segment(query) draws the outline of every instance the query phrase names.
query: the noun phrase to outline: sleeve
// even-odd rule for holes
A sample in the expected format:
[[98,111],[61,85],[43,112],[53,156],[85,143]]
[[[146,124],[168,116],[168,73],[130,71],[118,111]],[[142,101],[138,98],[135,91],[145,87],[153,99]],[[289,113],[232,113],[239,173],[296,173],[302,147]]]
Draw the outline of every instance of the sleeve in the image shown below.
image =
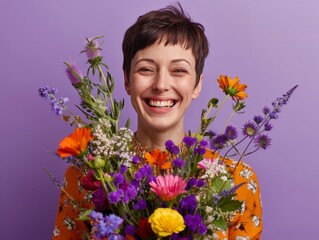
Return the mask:
[[87,225],[84,221],[77,220],[82,210],[89,208],[91,205],[91,197],[90,192],[85,190],[81,187],[80,180],[84,174],[80,170],[72,166],[69,166],[65,173],[64,180],[64,192],[62,189],[60,196],[53,234],[53,240],[66,240],[85,239],[85,233],[89,231],[89,227]]
[[236,185],[243,182],[246,183],[237,190],[237,199],[243,202],[241,209],[237,215],[234,218],[228,230],[229,239],[242,240],[260,240],[262,231],[262,210],[261,195],[257,177],[254,171],[247,164],[243,163],[239,163],[238,167],[234,174],[234,184]]

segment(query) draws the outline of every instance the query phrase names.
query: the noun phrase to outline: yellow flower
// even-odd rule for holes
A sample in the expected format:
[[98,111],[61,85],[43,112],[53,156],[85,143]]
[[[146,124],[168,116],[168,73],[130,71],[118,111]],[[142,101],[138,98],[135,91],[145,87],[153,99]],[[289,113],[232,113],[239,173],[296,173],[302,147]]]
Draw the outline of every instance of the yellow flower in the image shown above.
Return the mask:
[[235,99],[242,100],[248,97],[248,95],[244,92],[247,87],[247,85],[239,83],[239,77],[236,77],[233,79],[225,75],[220,75],[218,79],[217,80],[219,84],[219,87],[223,90],[226,95],[230,95],[234,101]]
[[159,208],[154,211],[154,212],[149,218],[149,220],[148,220],[151,225],[152,230],[161,237],[165,237],[182,231],[185,229],[184,219],[183,218],[177,211],[170,208]]

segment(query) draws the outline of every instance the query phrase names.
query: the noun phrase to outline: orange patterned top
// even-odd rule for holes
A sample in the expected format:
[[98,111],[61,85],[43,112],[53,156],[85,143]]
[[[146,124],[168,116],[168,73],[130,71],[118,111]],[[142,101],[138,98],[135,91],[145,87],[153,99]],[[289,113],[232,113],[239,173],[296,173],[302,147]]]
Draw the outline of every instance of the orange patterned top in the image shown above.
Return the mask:
[[[223,240],[227,239],[238,240],[261,240],[262,224],[262,212],[260,190],[256,175],[250,166],[240,161],[234,175],[234,185],[244,182],[246,183],[237,190],[237,199],[243,202],[241,209],[233,219],[227,231],[220,231],[211,236],[206,236],[206,239],[218,239]],[[68,196],[62,191],[59,201],[59,205],[53,233],[53,240],[66,240],[85,239],[83,233],[88,230],[88,228],[83,221],[77,221],[81,207],[86,208],[92,206],[91,200],[91,192],[85,190],[81,187],[80,180],[83,175],[81,171],[72,166],[69,166],[65,174],[65,191],[74,199],[84,199],[80,204],[83,206],[78,206],[72,202]],[[227,166],[230,171],[235,167],[236,162],[229,160],[225,160]]]

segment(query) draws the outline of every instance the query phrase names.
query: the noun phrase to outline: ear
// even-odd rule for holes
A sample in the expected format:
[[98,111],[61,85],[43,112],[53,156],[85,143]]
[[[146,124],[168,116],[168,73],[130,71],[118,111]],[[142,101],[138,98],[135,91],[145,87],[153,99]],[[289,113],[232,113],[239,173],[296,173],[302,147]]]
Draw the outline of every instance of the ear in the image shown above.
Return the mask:
[[124,74],[124,84],[126,91],[128,95],[131,95],[131,89],[130,82],[125,71],[123,72]]
[[197,85],[194,89],[193,91],[192,98],[193,100],[197,98],[200,94],[202,86],[203,76],[201,73],[198,84]]

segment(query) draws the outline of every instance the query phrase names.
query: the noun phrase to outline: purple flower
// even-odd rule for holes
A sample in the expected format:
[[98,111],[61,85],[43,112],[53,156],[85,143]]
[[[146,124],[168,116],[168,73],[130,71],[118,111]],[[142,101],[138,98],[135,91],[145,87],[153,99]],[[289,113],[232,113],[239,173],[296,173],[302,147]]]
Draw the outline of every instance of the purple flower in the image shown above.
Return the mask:
[[108,208],[108,202],[104,191],[101,185],[92,195],[92,201],[97,211],[102,211]]
[[57,115],[59,116],[62,115],[63,112],[62,111],[66,109],[65,103],[70,100],[66,97],[62,97],[59,99],[56,98],[55,94],[57,93],[57,89],[52,88],[51,90],[48,86],[45,87],[41,88],[40,87],[38,91],[40,96],[46,100],[47,99],[51,100],[50,101],[49,105],[51,106],[51,110]]
[[201,140],[199,143],[200,146],[203,147],[207,147],[208,146],[208,142],[205,140]]
[[165,146],[168,151],[173,154],[177,154],[179,153],[179,149],[174,143],[172,140],[169,140],[165,142]]
[[277,112],[273,111],[270,113],[269,114],[270,119],[278,119],[279,116],[278,116]]
[[232,140],[236,139],[238,135],[237,130],[236,128],[230,125],[226,127],[225,132],[226,137],[230,140]]
[[197,182],[197,188],[201,188],[201,187],[205,186],[205,181],[203,179],[199,179]]
[[132,182],[131,185],[128,186],[126,190],[126,194],[131,200],[135,199],[137,195],[137,191],[136,186],[132,185]]
[[127,171],[127,167],[125,165],[121,164],[119,171],[119,172],[123,174]]
[[100,213],[96,213],[94,210],[89,216],[93,221],[92,228],[92,234],[93,232],[95,238],[98,239],[102,239],[106,238],[111,239],[125,239],[119,235],[116,231],[119,229],[123,222],[123,219],[113,214],[111,214],[108,216],[102,217],[104,216]]
[[65,63],[67,67],[66,69],[66,73],[72,85],[78,84],[79,83],[83,81],[83,75],[81,71],[80,71],[76,65],[65,62],[63,63]]
[[183,138],[183,142],[189,147],[193,146],[196,142],[198,140],[194,137],[186,136]]
[[109,193],[108,198],[110,204],[116,204],[120,202],[121,198],[121,192],[119,192],[119,190],[117,191],[113,191]]
[[178,168],[183,168],[185,164],[185,161],[184,160],[180,158],[177,158],[172,161],[173,167]]
[[139,156],[135,155],[137,156],[135,156],[132,158],[132,162],[133,164],[137,164],[140,163],[141,160],[140,160]]
[[116,173],[113,179],[113,181],[115,186],[120,187],[118,186],[125,183],[125,180],[124,176],[120,173]]
[[266,149],[270,146],[271,140],[267,135],[263,134],[259,135],[258,135],[254,141],[256,147]]
[[264,125],[264,129],[265,131],[269,131],[274,127],[268,122],[267,121]]
[[134,235],[136,230],[134,226],[130,225],[127,225],[125,228],[125,233],[130,235]]
[[216,132],[215,132],[211,130],[210,129],[207,133],[209,138],[211,139],[217,135]]
[[187,212],[192,213],[196,210],[198,204],[195,196],[193,195],[189,195],[185,197],[180,201],[180,206],[181,210],[183,210]]
[[134,210],[142,210],[146,209],[147,205],[145,200],[141,199],[137,201],[137,202],[133,207]]
[[198,234],[202,235],[206,234],[207,230],[207,228],[205,224],[204,223],[200,223],[198,226],[197,230]]
[[248,122],[244,124],[242,132],[244,136],[252,137],[256,135],[257,133],[257,126],[252,122],[248,121]]
[[227,140],[228,140],[226,135],[222,134],[223,135],[218,135],[211,140],[211,147],[213,150],[217,150],[222,149],[225,147]]
[[186,225],[193,233],[203,235],[207,232],[207,228],[203,222],[202,217],[198,214],[193,215],[187,214],[184,218],[185,223]]
[[253,120],[254,120],[256,124],[260,124],[264,119],[262,116],[258,115],[256,116],[254,116]]
[[195,187],[197,184],[197,179],[195,178],[190,178],[187,183],[187,187],[190,188],[191,187]]
[[266,106],[263,108],[263,112],[265,115],[269,114],[270,110],[270,108]]
[[196,147],[194,150],[194,154],[204,155],[206,151],[205,148],[201,147]]
[[134,178],[139,181],[142,180],[143,176],[139,171],[134,174]]
[[95,37],[90,40],[87,39],[88,42],[86,46],[84,51],[89,59],[93,59],[97,57],[101,56],[100,50],[102,49],[98,46],[98,42],[95,40],[98,38],[100,38],[100,36],[96,36],[98,37]]

